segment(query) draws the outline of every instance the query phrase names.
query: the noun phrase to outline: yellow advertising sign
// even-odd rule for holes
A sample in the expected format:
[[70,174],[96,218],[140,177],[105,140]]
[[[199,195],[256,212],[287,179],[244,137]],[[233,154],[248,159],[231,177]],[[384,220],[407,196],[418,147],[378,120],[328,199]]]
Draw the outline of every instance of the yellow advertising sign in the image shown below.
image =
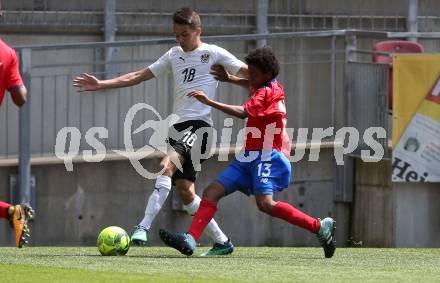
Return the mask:
[[393,181],[398,182],[404,181],[409,182],[440,182],[440,55],[428,55],[418,54],[416,55],[396,55],[393,64],[393,164]]

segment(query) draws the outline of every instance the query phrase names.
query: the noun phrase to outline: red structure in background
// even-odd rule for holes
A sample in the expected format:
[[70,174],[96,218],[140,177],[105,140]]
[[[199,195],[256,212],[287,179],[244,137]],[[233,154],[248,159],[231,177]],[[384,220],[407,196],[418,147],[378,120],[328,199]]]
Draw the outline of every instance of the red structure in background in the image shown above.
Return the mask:
[[[397,53],[423,53],[424,51],[423,46],[416,42],[404,41],[383,41],[375,44],[372,50],[376,52]],[[389,69],[389,80],[388,101],[389,109],[392,109],[393,95],[393,90],[392,85],[393,81],[393,77],[392,75],[393,69],[392,65],[393,57],[379,54],[373,54],[373,62],[378,63],[382,63],[389,64],[390,68]]]

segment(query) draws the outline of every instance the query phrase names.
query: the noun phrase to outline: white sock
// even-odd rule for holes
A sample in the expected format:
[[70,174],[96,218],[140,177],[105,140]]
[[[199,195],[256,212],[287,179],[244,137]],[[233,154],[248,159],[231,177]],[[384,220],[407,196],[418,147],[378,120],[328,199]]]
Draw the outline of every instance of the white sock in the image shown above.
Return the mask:
[[[208,224],[206,227],[204,232],[215,242],[222,244],[228,241],[228,237],[223,233],[214,219],[212,219]],[[200,205],[201,200],[199,196],[197,195],[196,195],[194,200],[190,204],[186,205],[183,206],[184,210],[189,214],[192,216],[194,216],[198,209]]]
[[154,191],[153,191],[148,200],[147,207],[146,205],[145,215],[139,225],[143,227],[148,230],[151,226],[151,224],[162,207],[171,189],[171,178],[167,176],[162,175],[157,178]]

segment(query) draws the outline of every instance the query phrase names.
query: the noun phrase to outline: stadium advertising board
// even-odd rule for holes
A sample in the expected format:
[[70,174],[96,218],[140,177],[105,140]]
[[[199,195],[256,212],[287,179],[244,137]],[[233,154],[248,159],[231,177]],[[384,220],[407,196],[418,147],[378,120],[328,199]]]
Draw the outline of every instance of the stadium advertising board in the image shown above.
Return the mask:
[[440,182],[440,55],[396,55],[393,62],[393,97],[393,139],[392,178],[393,182]]

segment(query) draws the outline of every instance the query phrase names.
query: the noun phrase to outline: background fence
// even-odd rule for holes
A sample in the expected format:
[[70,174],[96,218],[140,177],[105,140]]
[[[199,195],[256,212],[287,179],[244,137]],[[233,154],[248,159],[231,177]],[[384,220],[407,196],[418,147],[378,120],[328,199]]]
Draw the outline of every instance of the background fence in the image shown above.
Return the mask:
[[360,134],[360,143],[354,152],[349,155],[361,158],[361,150],[370,150],[369,146],[362,137],[363,133],[370,127],[383,127],[386,131],[387,135],[386,139],[375,137],[385,150],[385,158],[391,158],[388,139],[391,138],[391,113],[388,102],[388,84],[389,66],[385,64],[366,63],[354,62],[349,62],[347,66],[347,102],[346,106],[347,114],[347,126],[356,128]]
[[[268,30],[272,32],[341,29],[383,30],[392,31],[406,31],[408,14],[407,1],[396,0],[386,1],[368,1],[356,0],[352,1],[334,0],[325,1],[317,0],[267,0]],[[116,17],[118,25],[118,33],[141,34],[169,30],[169,17],[175,8],[179,6],[190,6],[195,8],[203,15],[205,28],[209,32],[215,32],[220,27],[236,33],[249,33],[255,30],[256,16],[261,7],[257,1],[202,0],[156,1],[128,0],[115,2]],[[5,11],[2,27],[17,30],[27,27],[36,30],[48,29],[59,32],[82,32],[97,33],[101,27],[104,13],[105,0],[93,1],[77,0],[79,1],[62,2],[54,0],[3,0],[3,7]],[[438,29],[440,2],[433,0],[419,0],[418,9],[419,31],[432,31]]]
[[[32,52],[31,60],[30,107],[30,136],[32,140],[30,147],[31,154],[35,156],[53,155],[56,135],[61,127],[78,127],[83,135],[90,127],[99,126],[106,127],[109,131],[109,138],[104,142],[108,150],[124,148],[123,139],[123,121],[128,110],[134,103],[147,102],[156,108],[163,118],[172,113],[173,84],[171,76],[155,79],[131,88],[101,92],[77,93],[72,86],[72,80],[76,75],[86,72],[102,77],[107,75],[112,76],[146,67],[170,48],[170,44],[157,44],[155,40],[141,42],[128,43],[124,47],[109,43],[107,47],[118,47],[118,60],[105,63],[96,58],[97,50],[103,49],[92,45],[80,49],[64,46],[35,48]],[[335,39],[328,35],[306,39],[294,35],[268,39],[268,44],[273,47],[280,59],[282,68],[279,78],[286,90],[289,109],[289,127],[304,127],[308,128],[333,126],[340,117],[336,112],[337,88],[341,89],[343,79],[342,75],[344,50],[336,48]],[[6,157],[15,157],[18,153],[18,109],[8,100],[2,110],[1,129],[0,154]],[[228,49],[234,54],[243,59],[245,52],[254,45],[254,41],[242,40],[238,37],[231,37],[227,40],[210,38],[205,39]],[[229,103],[240,104],[248,97],[246,91],[227,84],[220,84],[218,98]],[[133,137],[135,148],[142,147],[148,138],[148,132]],[[214,122],[217,128],[222,128],[225,115],[213,110]],[[135,118],[133,127],[139,126],[142,122],[153,117],[146,112]],[[234,137],[243,126],[243,122],[234,120]],[[117,73],[108,73],[102,70],[104,63]],[[90,149],[83,139],[81,150]]]
[[[128,109],[135,103],[146,102],[154,106],[164,118],[172,112],[173,81],[171,76],[155,79],[131,88],[99,92],[78,93],[72,86],[72,79],[85,71],[101,77],[111,77],[147,66],[172,46],[172,39],[154,40],[125,41],[127,42],[23,47],[16,48],[19,52],[28,51],[31,55],[28,63],[21,63],[30,66],[30,153],[34,156],[54,155],[55,137],[60,128],[68,126],[78,127],[83,135],[90,128],[96,126],[107,127],[110,136],[104,142],[108,150],[123,149],[123,122]],[[377,41],[403,35],[399,33],[342,31],[304,32],[282,33],[258,36],[253,35],[205,37],[203,40],[223,46],[242,59],[248,51],[255,47],[255,40],[263,38],[275,51],[281,62],[280,80],[284,85],[287,95],[286,101],[289,109],[287,125],[296,129],[300,127],[309,129],[309,139],[313,128],[341,127],[349,125],[364,129],[368,126],[384,126],[390,134],[388,110],[382,101],[386,95],[386,66],[369,63],[362,64],[353,62],[368,62],[373,54],[357,53],[372,46]],[[19,112],[10,100],[5,100],[5,104],[0,111],[0,156],[7,158],[17,157],[19,150]],[[229,103],[240,104],[246,99],[246,91],[227,84],[220,84],[218,98]],[[143,146],[151,133],[145,132],[133,137],[134,147],[139,148]],[[118,54],[111,61],[103,61],[100,54],[111,48],[116,49]],[[213,110],[214,125],[221,130],[225,115]],[[134,128],[153,116],[145,112],[135,117]],[[437,39],[426,38],[422,40],[431,52],[436,49]],[[234,137],[243,126],[243,122],[234,120]],[[90,149],[83,139],[80,150]]]

